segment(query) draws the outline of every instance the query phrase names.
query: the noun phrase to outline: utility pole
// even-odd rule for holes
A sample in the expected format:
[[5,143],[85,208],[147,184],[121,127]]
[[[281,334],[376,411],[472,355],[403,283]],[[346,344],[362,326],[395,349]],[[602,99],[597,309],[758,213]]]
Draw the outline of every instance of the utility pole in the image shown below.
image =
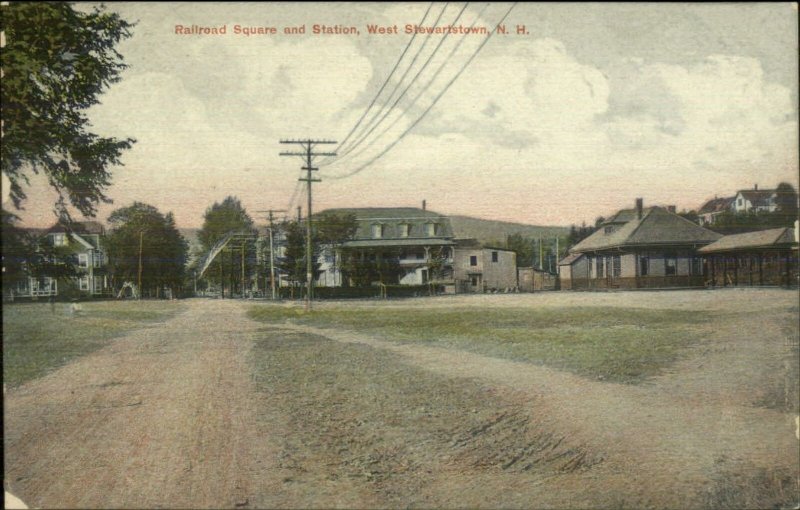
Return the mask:
[[270,269],[270,284],[272,300],[276,300],[275,270],[274,267],[274,248],[273,241],[274,219],[273,213],[280,212],[288,212],[285,210],[275,210],[271,209],[264,211],[256,211],[259,212],[268,212],[269,229]]
[[224,275],[223,266],[224,248],[219,255],[219,267],[220,281],[220,285],[221,299],[225,299],[224,284]]
[[241,287],[242,299],[245,299],[245,241],[243,238],[241,245]]
[[558,272],[558,263],[560,259],[559,246],[559,239],[557,236],[555,240],[556,244],[556,259],[555,257],[556,272]]
[[313,158],[317,156],[336,156],[336,152],[313,152],[314,145],[323,144],[336,144],[336,141],[316,140],[307,139],[305,140],[281,140],[280,143],[285,144],[296,144],[301,146],[306,151],[302,152],[281,152],[280,156],[299,156],[305,158],[305,166],[300,167],[307,172],[306,177],[298,179],[307,183],[306,241],[307,283],[306,306],[306,311],[311,311],[311,303],[313,296],[313,272],[312,249],[312,182],[321,182],[321,179],[312,177],[312,171],[318,171],[318,168],[312,167]]
[[541,237],[538,238],[539,246],[539,269],[543,271],[543,246]]
[[140,231],[139,247],[138,268],[138,292],[140,301],[142,297],[142,263],[143,241],[143,231]]

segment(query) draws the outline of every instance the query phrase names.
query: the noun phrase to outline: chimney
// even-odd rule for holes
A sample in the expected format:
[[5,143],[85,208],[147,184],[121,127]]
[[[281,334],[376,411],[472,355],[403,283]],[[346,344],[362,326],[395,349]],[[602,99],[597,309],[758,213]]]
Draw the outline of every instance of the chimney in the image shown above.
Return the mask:
[[423,199],[422,202],[422,210],[425,211],[426,209],[426,200]]
[[757,183],[755,184],[754,185],[754,191],[758,191],[758,187]]
[[667,207],[668,212],[675,214],[676,212],[676,207],[675,205],[671,205]]
[[643,199],[641,198],[637,198],[636,201],[636,209],[637,219],[641,220],[642,219],[643,211]]

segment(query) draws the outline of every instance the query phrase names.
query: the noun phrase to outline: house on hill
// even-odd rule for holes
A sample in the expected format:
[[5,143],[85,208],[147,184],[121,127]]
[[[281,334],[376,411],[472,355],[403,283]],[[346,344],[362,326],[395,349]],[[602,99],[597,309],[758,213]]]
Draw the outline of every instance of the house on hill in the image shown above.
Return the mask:
[[353,279],[342,266],[344,252],[362,263],[393,268],[389,284],[412,285],[437,284],[449,292],[482,292],[494,289],[514,288],[516,284],[516,261],[514,252],[495,248],[484,248],[474,240],[457,239],[448,217],[425,208],[346,208],[325,210],[320,214],[354,215],[358,227],[353,238],[336,247],[326,247],[318,260],[320,264],[316,286],[345,286],[353,283]]
[[718,216],[726,212],[732,211],[732,206],[736,197],[716,197],[708,201],[698,210],[698,223],[701,225],[709,225],[713,224]]
[[796,221],[795,228],[788,227],[772,229],[724,236],[724,237],[698,250],[706,259],[708,281],[715,286],[753,286],[772,285],[789,286],[798,284],[798,231],[800,227]]
[[756,212],[773,212],[777,210],[777,190],[773,189],[759,190],[757,185],[751,190],[742,190],[738,191],[731,206],[733,211],[737,213]]
[[38,238],[39,244],[45,243],[50,247],[58,249],[67,256],[78,271],[78,276],[60,282],[52,275],[31,275],[18,283],[13,292],[15,298],[47,298],[62,295],[70,288],[78,295],[87,296],[111,295],[111,290],[107,267],[108,259],[103,243],[106,232],[100,223],[93,221],[75,223],[72,231],[68,232],[66,228],[57,224],[45,231],[37,230],[30,231]]
[[703,261],[696,250],[723,237],[676,214],[673,208],[652,207],[644,208],[642,199],[636,199],[636,208],[621,210],[603,223],[597,231],[570,249],[570,254],[559,263],[562,289],[585,289],[698,287],[704,285]]

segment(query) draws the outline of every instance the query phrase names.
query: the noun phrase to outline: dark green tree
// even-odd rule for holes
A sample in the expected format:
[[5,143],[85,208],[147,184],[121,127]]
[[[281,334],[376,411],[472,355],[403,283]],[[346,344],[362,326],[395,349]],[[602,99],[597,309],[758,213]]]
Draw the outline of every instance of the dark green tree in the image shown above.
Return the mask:
[[678,215],[694,223],[698,223],[699,217],[696,211],[694,210],[683,210],[677,214],[680,214]]
[[211,249],[215,243],[226,235],[231,232],[252,233],[254,224],[252,219],[242,205],[239,199],[233,196],[228,196],[220,203],[216,202],[205,211],[204,216],[204,222],[202,227],[198,234],[198,238],[204,249]]
[[[285,247],[283,257],[281,257],[278,264],[280,268],[288,277],[290,281],[297,285],[305,284],[307,280],[306,245],[306,231],[304,225],[296,221],[287,221],[282,225],[285,241]],[[313,263],[312,268],[315,279],[319,274],[319,265],[317,260],[318,250],[318,246],[314,246],[312,256]]]
[[339,214],[330,212],[324,212],[314,216],[313,224],[315,233],[314,244],[314,249],[315,253],[321,253],[327,250],[332,254],[334,271],[341,271],[342,257],[340,248],[346,241],[354,239],[358,228],[358,224],[355,215],[350,213]]
[[775,200],[777,208],[776,211],[778,217],[778,221],[784,226],[791,226],[798,218],[798,194],[794,188],[790,183],[782,182],[777,187]]
[[99,102],[98,96],[112,84],[120,80],[120,73],[126,66],[115,48],[121,40],[130,36],[131,25],[116,14],[105,12],[97,6],[89,13],[79,12],[66,2],[8,2],[0,7],[0,28],[5,34],[5,46],[0,53],[0,65],[3,75],[0,99],[2,106],[3,128],[2,172],[10,179],[10,194],[15,207],[19,209],[26,196],[21,183],[27,183],[29,173],[43,173],[58,194],[55,210],[61,220],[69,224],[70,218],[67,208],[70,204],[86,216],[94,216],[99,202],[110,202],[104,193],[111,180],[110,167],[120,164],[120,154],[131,146],[133,139],[104,138],[88,131],[89,123],[85,113],[88,108]]
[[18,216],[3,209],[2,217],[0,245],[2,246],[2,282],[4,295],[27,277],[25,266],[31,255],[30,239],[26,232],[17,226]]
[[[220,203],[216,202],[205,211],[203,225],[198,234],[198,238],[206,254],[220,240],[230,233],[239,233],[251,236],[255,236],[254,222],[242,205],[239,199],[233,196],[228,196]],[[210,265],[204,276],[208,280],[231,290],[235,287],[242,289],[241,274],[241,241],[229,245],[228,251],[219,254],[217,260]],[[253,242],[245,242],[245,275],[251,275],[256,269],[256,256]]]
[[[399,252],[395,250],[385,250],[363,253],[359,250],[343,250],[341,266],[345,281],[356,287],[362,287],[369,286],[376,282],[391,285],[398,284],[401,271],[399,260]],[[429,269],[436,265],[437,260],[431,260]]]
[[[565,248],[567,249],[575,245],[592,234],[597,230],[598,226],[592,227],[583,222],[580,227],[571,224],[570,230],[565,243],[566,244]],[[603,221],[598,221],[602,218],[598,218],[595,225],[599,225]]]
[[533,265],[534,255],[534,246],[535,240],[532,238],[525,237],[520,234],[512,234],[506,237],[505,247],[515,252],[517,256],[516,261],[518,267],[529,267]]
[[185,282],[185,269],[188,253],[188,244],[176,227],[172,213],[162,214],[155,207],[135,201],[133,205],[113,211],[108,220],[112,230],[106,240],[110,264],[110,271],[115,287],[119,288],[126,280],[137,284],[139,271],[139,255],[141,250],[142,295],[160,297],[163,288],[170,288],[174,296],[179,295]]
[[45,236],[32,235],[16,225],[17,216],[3,209],[2,214],[2,247],[3,291],[5,295],[20,282],[30,277],[48,277],[64,282],[79,275],[76,256],[69,248],[53,246]]
[[348,213],[340,214],[324,212],[314,217],[315,242],[322,245],[338,246],[347,241],[353,239],[357,231],[358,226],[355,215]]

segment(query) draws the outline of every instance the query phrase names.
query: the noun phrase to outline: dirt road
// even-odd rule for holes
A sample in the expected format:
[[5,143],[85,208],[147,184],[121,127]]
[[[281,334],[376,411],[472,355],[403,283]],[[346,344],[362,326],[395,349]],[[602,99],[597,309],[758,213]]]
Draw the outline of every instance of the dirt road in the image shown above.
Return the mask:
[[106,348],[8,393],[5,400],[5,481],[8,488],[32,507],[525,507],[529,508],[769,506],[789,502],[799,494],[794,414],[770,405],[763,389],[773,367],[781,369],[785,325],[792,301],[783,297],[779,307],[761,311],[767,319],[756,324],[743,320],[708,334],[708,340],[666,374],[644,385],[632,386],[593,381],[543,367],[420,345],[401,345],[347,331],[327,331],[287,324],[264,325],[247,320],[241,302],[192,300],[186,312],[166,322],[119,338]]

